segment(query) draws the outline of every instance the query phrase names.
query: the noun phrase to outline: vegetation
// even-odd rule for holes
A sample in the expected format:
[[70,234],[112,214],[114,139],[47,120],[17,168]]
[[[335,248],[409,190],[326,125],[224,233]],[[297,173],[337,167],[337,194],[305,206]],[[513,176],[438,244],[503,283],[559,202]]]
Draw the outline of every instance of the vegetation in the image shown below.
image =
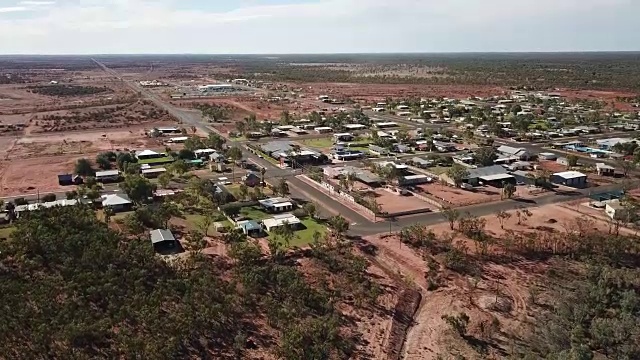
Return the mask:
[[82,176],[93,176],[95,175],[95,171],[90,161],[84,158],[77,160],[75,167],[75,173]]
[[77,96],[90,95],[103,93],[108,92],[112,92],[112,90],[106,87],[83,86],[75,85],[65,85],[59,84],[57,85],[48,85],[32,86],[28,87],[30,92],[50,96],[64,97]]

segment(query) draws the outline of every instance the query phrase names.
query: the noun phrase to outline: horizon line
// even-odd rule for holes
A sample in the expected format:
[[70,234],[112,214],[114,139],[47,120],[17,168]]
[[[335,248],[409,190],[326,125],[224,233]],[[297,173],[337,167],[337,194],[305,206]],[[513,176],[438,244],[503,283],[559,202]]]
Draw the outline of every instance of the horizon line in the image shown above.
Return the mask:
[[37,56],[85,56],[89,57],[96,56],[311,56],[334,55],[457,55],[494,54],[498,55],[521,54],[640,54],[640,50],[563,50],[561,51],[467,51],[417,52],[354,52],[298,53],[195,53],[127,53],[57,53],[53,54],[41,53],[24,53],[0,54],[0,57]]

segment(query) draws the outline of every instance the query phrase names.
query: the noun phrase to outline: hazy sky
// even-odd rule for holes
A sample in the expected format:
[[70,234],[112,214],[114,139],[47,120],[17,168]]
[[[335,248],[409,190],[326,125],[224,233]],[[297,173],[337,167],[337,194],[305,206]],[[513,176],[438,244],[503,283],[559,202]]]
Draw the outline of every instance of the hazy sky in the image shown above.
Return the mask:
[[38,1],[0,0],[0,54],[180,53],[309,53],[517,51],[561,51],[640,50],[640,0],[90,0],[44,0]]

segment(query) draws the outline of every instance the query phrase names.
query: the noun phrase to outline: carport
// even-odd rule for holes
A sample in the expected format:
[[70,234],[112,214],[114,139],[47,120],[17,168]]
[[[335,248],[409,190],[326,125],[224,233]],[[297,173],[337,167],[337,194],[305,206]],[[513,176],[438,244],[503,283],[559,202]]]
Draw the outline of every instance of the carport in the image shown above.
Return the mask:
[[506,173],[501,174],[497,174],[482,176],[479,177],[479,180],[485,185],[496,187],[502,187],[506,183],[510,183],[515,184],[516,180],[514,176]]

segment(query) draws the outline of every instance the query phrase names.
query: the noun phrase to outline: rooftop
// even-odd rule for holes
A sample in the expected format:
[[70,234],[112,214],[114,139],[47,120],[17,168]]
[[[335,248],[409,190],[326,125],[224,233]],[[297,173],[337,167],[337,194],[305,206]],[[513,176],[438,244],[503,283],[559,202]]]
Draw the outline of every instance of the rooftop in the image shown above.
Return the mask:
[[160,243],[166,241],[174,241],[176,240],[174,236],[171,232],[171,231],[164,229],[158,229],[150,231],[150,236],[152,244],[155,244]]
[[482,167],[468,170],[469,176],[466,178],[474,178],[487,177],[493,175],[502,174],[506,174],[507,170],[503,167],[499,165],[492,165],[494,166]]
[[557,176],[566,179],[571,179],[584,177],[588,176],[584,174],[577,171],[566,171],[564,172],[554,173],[553,176]]

